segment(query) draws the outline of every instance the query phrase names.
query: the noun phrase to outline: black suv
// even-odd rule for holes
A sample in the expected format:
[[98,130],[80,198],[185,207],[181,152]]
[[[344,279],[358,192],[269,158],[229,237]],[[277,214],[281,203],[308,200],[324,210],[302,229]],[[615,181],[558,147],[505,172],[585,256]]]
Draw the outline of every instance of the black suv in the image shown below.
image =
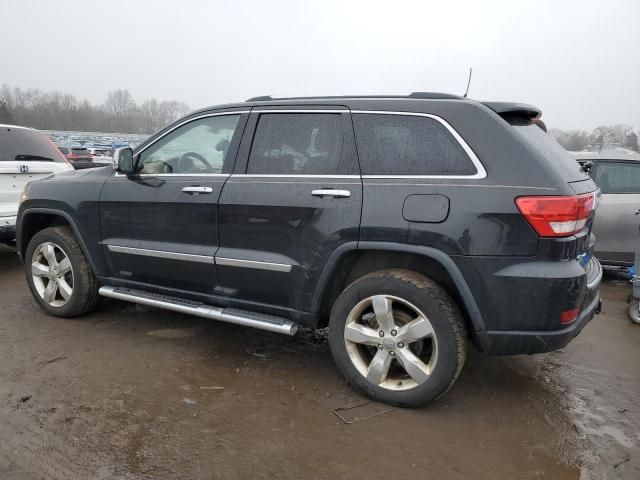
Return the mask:
[[486,354],[503,355],[544,352],[564,347],[599,310],[600,263],[591,255],[594,240],[590,233],[598,189],[576,162],[535,124],[541,111],[526,104],[480,102],[445,94],[418,93],[402,97],[325,97],[277,99],[262,97],[194,112],[156,134],[133,151],[124,148],[117,152],[118,169],[104,168],[64,173],[27,185],[19,211],[17,244],[34,298],[52,316],[73,317],[90,311],[99,295],[292,335],[300,324],[312,328],[329,327],[329,343],[337,366],[350,383],[374,399],[402,406],[418,406],[447,392],[461,371],[469,341]]

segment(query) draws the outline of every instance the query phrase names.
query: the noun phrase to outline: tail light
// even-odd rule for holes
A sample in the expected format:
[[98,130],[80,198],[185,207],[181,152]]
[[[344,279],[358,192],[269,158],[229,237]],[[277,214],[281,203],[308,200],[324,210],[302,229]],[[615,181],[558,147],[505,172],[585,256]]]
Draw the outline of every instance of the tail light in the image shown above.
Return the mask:
[[585,226],[591,213],[595,207],[595,193],[573,196],[534,196],[518,197],[515,201],[520,212],[535,231],[542,237],[565,237],[580,232]]

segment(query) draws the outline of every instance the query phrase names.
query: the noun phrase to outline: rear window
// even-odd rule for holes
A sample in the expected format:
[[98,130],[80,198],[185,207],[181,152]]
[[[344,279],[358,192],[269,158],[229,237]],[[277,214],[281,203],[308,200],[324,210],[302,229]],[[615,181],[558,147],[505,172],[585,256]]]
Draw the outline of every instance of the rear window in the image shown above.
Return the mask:
[[453,136],[449,130],[437,120],[425,116],[362,113],[353,115],[359,157],[363,175],[430,175],[439,176],[448,175],[465,176],[477,174],[477,169],[461,145]]
[[44,161],[65,162],[64,158],[56,147],[41,133],[37,131],[29,129],[8,127],[2,127],[0,130],[0,161]]
[[89,154],[89,150],[85,148],[72,148],[73,153],[74,153],[77,155],[87,155]]
[[516,131],[527,141],[527,143],[539,153],[541,158],[552,164],[562,175],[568,182],[585,180],[589,178],[587,174],[582,169],[576,160],[561,146],[538,126],[527,122],[511,122]]

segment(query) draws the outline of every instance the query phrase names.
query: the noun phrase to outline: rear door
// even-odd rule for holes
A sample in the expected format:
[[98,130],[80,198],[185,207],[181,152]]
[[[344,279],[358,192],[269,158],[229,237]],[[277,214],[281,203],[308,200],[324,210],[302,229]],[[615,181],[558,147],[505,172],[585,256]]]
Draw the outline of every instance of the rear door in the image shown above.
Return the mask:
[[155,287],[179,289],[199,293],[212,293],[218,283],[214,261],[214,256],[218,246],[217,215],[217,202],[223,185],[230,173],[248,113],[238,110],[204,114],[185,120],[136,152],[136,159],[143,168],[139,173],[132,175],[115,174],[104,186],[100,198],[101,223],[104,253],[109,262],[110,276]]
[[362,196],[362,189],[349,113],[346,109],[335,107],[331,109],[308,110],[253,110],[234,173],[225,184],[219,203],[220,248],[215,258],[221,284],[220,293],[245,301],[308,311],[318,278],[330,255],[343,244],[358,241]]
[[629,264],[633,263],[634,255],[638,242],[638,228],[640,224],[640,216],[634,216],[635,212],[640,208],[640,161],[629,161],[597,160],[594,171],[594,179],[602,192],[601,201],[594,221],[594,232],[596,239],[596,257],[607,263],[614,263]]

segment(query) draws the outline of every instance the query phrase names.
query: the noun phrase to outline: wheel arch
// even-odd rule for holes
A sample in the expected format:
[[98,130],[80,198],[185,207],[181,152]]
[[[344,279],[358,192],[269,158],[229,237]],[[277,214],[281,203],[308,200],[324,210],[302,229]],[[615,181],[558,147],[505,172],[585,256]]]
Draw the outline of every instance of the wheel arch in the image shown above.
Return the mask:
[[333,303],[342,290],[352,282],[364,275],[373,271],[390,268],[400,268],[417,272],[429,277],[443,286],[460,306],[468,331],[472,334],[486,330],[483,318],[473,294],[460,270],[450,257],[440,250],[431,247],[383,242],[368,242],[352,242],[343,245],[335,251],[326,264],[319,278],[312,302],[312,312],[319,313],[321,327],[325,326]]
[[76,224],[72,217],[66,212],[60,210],[43,208],[29,208],[20,213],[19,224],[16,234],[16,246],[19,256],[25,261],[24,257],[27,247],[33,236],[43,229],[56,226],[67,226],[71,228],[78,243],[93,272],[96,271],[95,266]]

